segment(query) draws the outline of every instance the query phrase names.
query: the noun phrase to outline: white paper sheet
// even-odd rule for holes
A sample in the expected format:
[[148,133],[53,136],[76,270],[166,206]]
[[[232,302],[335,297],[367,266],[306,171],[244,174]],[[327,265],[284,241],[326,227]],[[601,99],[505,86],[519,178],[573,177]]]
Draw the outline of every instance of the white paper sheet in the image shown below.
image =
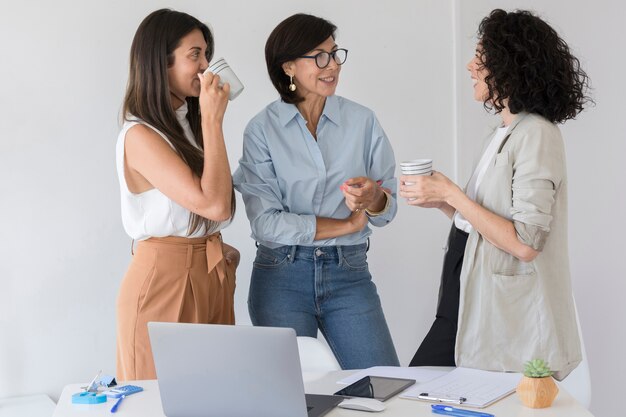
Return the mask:
[[520,373],[492,372],[466,368],[457,368],[443,376],[421,384],[417,384],[405,391],[399,396],[402,398],[417,399],[421,393],[428,393],[429,397],[452,399],[467,398],[463,405],[482,408],[514,392],[522,376]]
[[449,371],[434,370],[417,367],[404,367],[382,366],[376,366],[356,372],[356,373],[337,382],[339,384],[347,385],[357,381],[366,376],[378,376],[411,379],[415,379],[417,384],[429,381],[439,377],[449,372]]

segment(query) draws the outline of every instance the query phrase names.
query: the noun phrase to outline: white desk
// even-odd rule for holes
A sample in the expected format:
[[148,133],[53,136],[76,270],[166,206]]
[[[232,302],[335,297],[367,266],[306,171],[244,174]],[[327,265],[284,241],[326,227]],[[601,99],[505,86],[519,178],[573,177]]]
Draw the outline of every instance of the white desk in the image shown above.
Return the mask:
[[39,395],[33,395],[29,396],[8,398],[0,400],[0,417],[49,417],[55,408],[55,403],[46,395],[41,394]]
[[[567,393],[561,389],[552,407],[545,409],[532,409],[523,407],[515,393],[483,410],[498,417],[594,417],[591,413],[580,405]],[[156,379],[145,381],[131,381],[132,384],[142,386],[145,392],[132,395],[123,400],[118,411],[114,416],[119,417],[164,417],[161,405],[159,389]],[[367,417],[371,416],[392,417],[433,417],[429,404],[424,402],[404,399],[396,397],[385,402],[387,409],[380,413],[367,413],[337,408],[328,413],[326,417]],[[52,417],[109,417],[113,416],[109,411],[114,402],[110,400],[106,403],[95,405],[75,405],[71,403],[71,395],[80,391],[80,387],[87,384],[73,384],[65,386]],[[341,386],[336,384],[337,381],[355,372],[353,371],[339,371],[326,374],[304,374],[306,392],[316,394],[331,394],[337,391]]]

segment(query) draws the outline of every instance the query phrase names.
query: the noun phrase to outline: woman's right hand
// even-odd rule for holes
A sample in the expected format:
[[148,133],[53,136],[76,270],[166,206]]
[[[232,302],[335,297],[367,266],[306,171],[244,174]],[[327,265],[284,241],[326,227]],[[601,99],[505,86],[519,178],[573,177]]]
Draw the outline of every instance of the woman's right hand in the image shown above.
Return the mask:
[[208,71],[204,74],[198,74],[201,85],[199,100],[201,115],[203,121],[222,123],[228,102],[230,86],[227,82],[220,88],[219,83],[220,77]]

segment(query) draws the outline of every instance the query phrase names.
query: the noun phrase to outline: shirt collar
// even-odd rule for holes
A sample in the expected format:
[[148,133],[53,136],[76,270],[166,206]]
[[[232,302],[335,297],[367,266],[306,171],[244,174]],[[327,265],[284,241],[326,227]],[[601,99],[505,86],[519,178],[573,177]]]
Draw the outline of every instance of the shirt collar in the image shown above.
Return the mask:
[[[322,114],[322,116],[326,116],[330,121],[339,126],[341,122],[341,117],[339,104],[337,96],[334,95],[327,97]],[[278,111],[280,123],[285,126],[295,117],[300,114],[295,104],[286,103],[281,100],[278,104]]]
[[291,120],[299,114],[297,107],[293,104],[287,103],[279,99],[278,106],[278,114],[280,122],[282,126],[286,126]]
[[188,104],[186,100],[185,101],[179,108],[178,107],[175,111],[177,119],[180,123],[184,118],[185,120],[188,110]]

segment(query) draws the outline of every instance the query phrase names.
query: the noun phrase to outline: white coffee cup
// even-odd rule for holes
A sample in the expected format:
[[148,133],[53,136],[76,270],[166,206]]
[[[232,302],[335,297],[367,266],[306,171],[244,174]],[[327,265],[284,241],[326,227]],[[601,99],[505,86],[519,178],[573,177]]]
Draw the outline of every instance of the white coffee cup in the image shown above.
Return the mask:
[[[400,163],[401,171],[403,175],[432,175],[432,159],[415,159],[417,160],[404,161]],[[405,182],[406,185],[412,185],[415,183],[409,182]]]
[[220,86],[226,83],[230,84],[230,89],[229,100],[233,100],[243,91],[244,87],[240,80],[229,65],[224,58],[220,58],[213,62],[205,72],[211,72],[215,75],[219,75],[220,79]]

